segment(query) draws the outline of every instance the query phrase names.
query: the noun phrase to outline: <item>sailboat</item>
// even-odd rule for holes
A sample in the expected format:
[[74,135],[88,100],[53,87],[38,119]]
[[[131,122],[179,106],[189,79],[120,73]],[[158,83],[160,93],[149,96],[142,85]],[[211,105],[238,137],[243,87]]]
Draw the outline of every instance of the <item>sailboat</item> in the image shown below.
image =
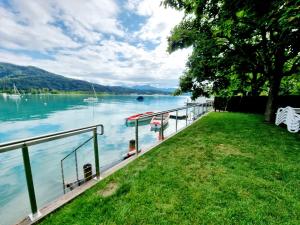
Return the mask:
[[5,91],[5,79],[4,77],[2,81],[3,85],[3,90],[2,95],[4,99],[7,99],[8,95]]
[[9,98],[17,100],[21,98],[21,95],[17,88],[15,84],[13,84],[14,93],[9,95]]
[[94,87],[92,83],[91,85],[94,93],[94,97],[90,97],[86,98],[83,100],[84,102],[93,103],[98,102],[98,100]]

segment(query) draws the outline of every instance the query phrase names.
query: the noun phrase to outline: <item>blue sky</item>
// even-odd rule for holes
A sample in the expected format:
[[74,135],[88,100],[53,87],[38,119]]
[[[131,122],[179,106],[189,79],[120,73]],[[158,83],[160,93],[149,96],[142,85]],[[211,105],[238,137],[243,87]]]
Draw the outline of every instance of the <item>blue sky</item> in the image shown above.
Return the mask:
[[165,87],[175,87],[178,83],[178,79],[184,70],[185,65],[190,49],[178,51],[170,55],[166,52],[167,44],[167,38],[172,28],[182,19],[183,13],[160,6],[160,0],[25,0],[0,0],[0,61],[13,63],[21,65],[31,65],[43,68],[49,71],[71,77],[108,85],[125,85],[148,84]]

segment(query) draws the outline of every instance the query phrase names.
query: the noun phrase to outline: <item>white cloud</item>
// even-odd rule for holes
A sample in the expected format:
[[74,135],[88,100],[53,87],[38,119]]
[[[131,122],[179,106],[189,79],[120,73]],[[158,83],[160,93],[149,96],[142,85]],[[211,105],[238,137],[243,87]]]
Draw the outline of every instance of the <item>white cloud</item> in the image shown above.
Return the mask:
[[[160,7],[160,0],[148,0],[138,1],[130,0],[123,7],[118,5],[113,1],[106,0],[96,1],[75,1],[68,0],[60,1],[56,0],[46,1],[24,1],[16,0],[12,2],[13,10],[5,8],[0,6],[0,26],[6,29],[0,29],[0,61],[9,62],[24,65],[34,65],[53,72],[75,78],[87,80],[109,85],[143,83],[158,84],[164,86],[176,86],[184,68],[190,49],[178,51],[170,55],[166,52],[168,36],[172,27],[180,21],[183,15],[179,12],[173,10]],[[128,9],[132,13],[147,17],[146,22],[138,32],[124,34],[126,28],[122,27],[118,17],[124,8]],[[11,49],[19,49],[43,52],[48,55],[51,51],[49,60],[34,57],[24,51],[20,53],[11,52]],[[155,43],[154,48],[149,50],[145,41]],[[134,40],[136,44],[131,44],[126,40]],[[107,37],[113,35],[119,38]]]
[[165,41],[166,37],[169,35],[170,31],[175,25],[179,23],[183,16],[183,12],[176,11],[170,8],[164,8],[161,4],[161,0],[145,0],[143,1],[129,0],[127,7],[138,14],[144,16],[149,16],[149,17],[146,23],[140,31],[136,32],[135,36],[136,35],[143,40],[146,40],[156,42]]
[[[16,15],[0,7],[0,28],[0,46],[4,48],[21,49],[36,50],[43,51],[48,49],[57,48],[63,46],[66,48],[71,48],[78,47],[78,44],[72,41],[69,37],[65,36],[59,28],[52,26],[44,26],[41,24],[28,24],[26,17],[16,17]],[[21,20],[21,18],[25,20]]]

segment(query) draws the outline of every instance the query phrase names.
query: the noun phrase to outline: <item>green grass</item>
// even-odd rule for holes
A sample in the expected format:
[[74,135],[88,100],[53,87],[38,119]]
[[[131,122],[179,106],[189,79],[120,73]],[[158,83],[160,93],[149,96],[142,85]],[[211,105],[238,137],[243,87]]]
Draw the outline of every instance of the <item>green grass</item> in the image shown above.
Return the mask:
[[263,116],[235,113],[211,113],[182,132],[171,138],[161,145],[95,186],[69,204],[47,217],[41,224],[208,224],[300,224],[300,135],[288,133],[285,128],[281,128],[271,124],[263,123]]

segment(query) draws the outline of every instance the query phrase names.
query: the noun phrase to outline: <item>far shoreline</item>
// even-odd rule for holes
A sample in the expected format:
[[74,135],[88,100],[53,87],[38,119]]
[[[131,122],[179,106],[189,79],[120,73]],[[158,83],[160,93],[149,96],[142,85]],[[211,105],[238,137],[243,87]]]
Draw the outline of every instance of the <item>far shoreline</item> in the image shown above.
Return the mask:
[[[58,95],[56,96],[60,95],[79,96],[89,96],[93,95],[92,93],[80,91],[56,91],[50,92],[52,91],[46,92],[30,92],[22,91],[21,89],[21,95]],[[100,92],[96,92],[96,94],[98,97],[109,96],[175,96],[171,93],[167,93],[166,94],[160,93],[155,94],[143,93],[114,93]],[[11,94],[14,92],[10,91],[0,91],[0,94]],[[178,95],[181,96],[187,96],[185,95]]]

